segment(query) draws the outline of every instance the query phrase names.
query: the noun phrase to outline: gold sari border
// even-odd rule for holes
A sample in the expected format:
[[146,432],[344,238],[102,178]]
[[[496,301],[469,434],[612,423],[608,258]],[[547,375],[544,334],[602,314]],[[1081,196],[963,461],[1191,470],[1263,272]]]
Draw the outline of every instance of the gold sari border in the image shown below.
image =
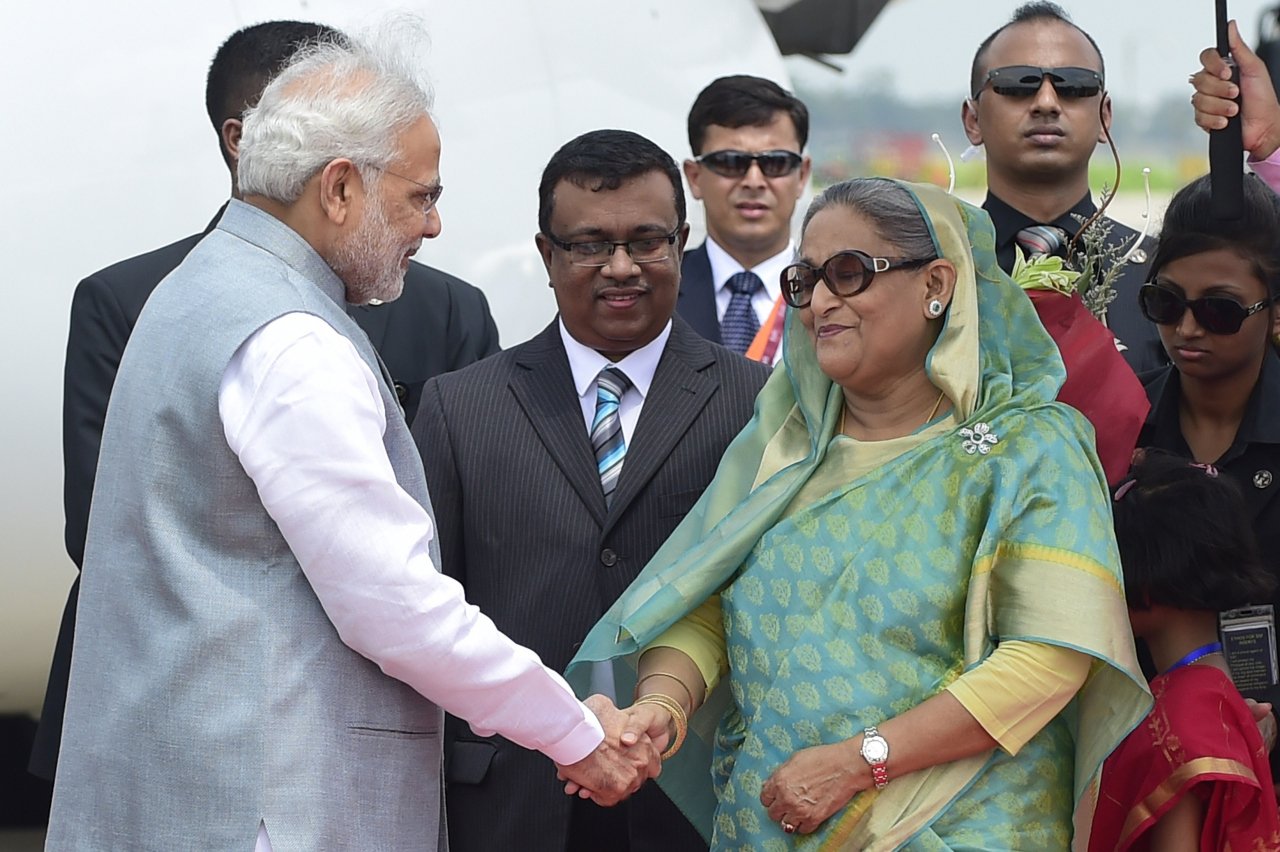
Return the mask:
[[1135,834],[1156,820],[1165,809],[1173,804],[1177,795],[1185,790],[1188,784],[1201,775],[1209,775],[1216,779],[1236,780],[1259,787],[1258,779],[1250,767],[1234,760],[1211,757],[1200,757],[1192,760],[1178,767],[1153,791],[1131,809],[1120,836],[1122,848],[1132,842]]

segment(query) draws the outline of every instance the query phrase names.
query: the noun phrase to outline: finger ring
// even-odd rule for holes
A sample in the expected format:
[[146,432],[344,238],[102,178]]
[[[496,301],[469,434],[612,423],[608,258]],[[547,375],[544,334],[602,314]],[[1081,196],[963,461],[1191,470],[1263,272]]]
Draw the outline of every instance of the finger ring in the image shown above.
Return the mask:
[[785,822],[780,823],[782,828],[785,833],[790,834],[795,833],[797,827],[793,824],[789,822]]

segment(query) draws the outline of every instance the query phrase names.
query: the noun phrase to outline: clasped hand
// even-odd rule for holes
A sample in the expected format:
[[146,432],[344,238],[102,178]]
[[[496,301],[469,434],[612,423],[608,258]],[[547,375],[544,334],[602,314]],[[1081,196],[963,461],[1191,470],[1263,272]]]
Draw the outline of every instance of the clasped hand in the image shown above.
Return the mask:
[[657,777],[661,769],[660,755],[666,747],[669,736],[670,717],[668,712],[654,705],[639,705],[620,710],[605,696],[593,695],[583,703],[597,715],[606,737],[593,752],[581,761],[570,765],[557,765],[557,777],[566,782],[565,793],[589,799],[603,806],[612,806],[634,794],[648,779]]
[[805,834],[816,831],[824,821],[848,804],[855,794],[868,787],[871,780],[865,762],[848,741],[812,747],[798,751],[776,769],[762,785],[760,801],[767,809],[769,817],[783,826],[789,833],[793,831]]

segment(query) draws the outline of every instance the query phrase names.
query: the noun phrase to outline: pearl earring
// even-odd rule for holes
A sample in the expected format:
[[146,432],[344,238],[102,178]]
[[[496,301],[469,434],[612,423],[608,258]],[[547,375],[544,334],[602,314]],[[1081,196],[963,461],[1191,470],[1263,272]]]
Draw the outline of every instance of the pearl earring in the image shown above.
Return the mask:
[[941,315],[944,309],[943,304],[938,299],[934,299],[929,304],[927,309],[930,316],[935,318]]

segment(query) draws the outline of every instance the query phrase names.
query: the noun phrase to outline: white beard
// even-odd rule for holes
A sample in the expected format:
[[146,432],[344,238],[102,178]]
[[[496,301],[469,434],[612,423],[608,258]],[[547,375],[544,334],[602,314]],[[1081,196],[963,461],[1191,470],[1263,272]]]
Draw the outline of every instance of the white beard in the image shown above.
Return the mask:
[[348,302],[361,305],[375,301],[387,302],[398,298],[403,290],[405,272],[401,267],[401,261],[407,251],[415,247],[400,244],[396,235],[389,225],[381,192],[377,191],[368,194],[361,221],[353,233],[339,241],[328,261],[330,266],[346,286]]

